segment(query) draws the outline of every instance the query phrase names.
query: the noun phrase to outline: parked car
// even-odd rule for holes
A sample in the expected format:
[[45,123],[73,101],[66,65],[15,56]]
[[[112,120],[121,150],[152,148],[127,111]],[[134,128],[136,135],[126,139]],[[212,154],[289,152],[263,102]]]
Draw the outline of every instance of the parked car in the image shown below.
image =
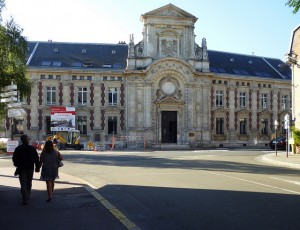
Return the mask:
[[271,149],[275,149],[275,146],[277,140],[277,149],[281,149],[286,150],[286,137],[278,137],[276,140],[274,139],[270,141],[269,145]]
[[33,141],[32,145],[38,150],[42,150],[44,147],[45,141]]

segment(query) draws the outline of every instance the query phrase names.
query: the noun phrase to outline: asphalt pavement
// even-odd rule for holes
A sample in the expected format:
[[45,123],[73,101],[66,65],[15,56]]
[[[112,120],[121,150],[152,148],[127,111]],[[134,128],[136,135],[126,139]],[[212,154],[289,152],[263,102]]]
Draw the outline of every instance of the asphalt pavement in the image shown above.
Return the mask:
[[[51,202],[47,203],[47,196],[46,185],[44,181],[39,180],[40,173],[35,173],[34,176],[31,197],[27,205],[22,205],[19,181],[14,175],[15,167],[4,167],[0,168],[0,223],[1,229],[20,230],[27,230],[41,229],[45,230],[62,229],[96,229],[115,230],[130,229],[134,230],[139,228],[128,219],[107,200],[94,190],[93,186],[78,178],[60,172],[60,176],[55,185],[54,196]],[[287,154],[283,151],[278,151],[276,156],[275,151],[267,151],[270,152],[260,156],[259,160],[269,164],[285,167],[300,169],[300,154]],[[0,161],[12,157],[10,156],[1,154]]]

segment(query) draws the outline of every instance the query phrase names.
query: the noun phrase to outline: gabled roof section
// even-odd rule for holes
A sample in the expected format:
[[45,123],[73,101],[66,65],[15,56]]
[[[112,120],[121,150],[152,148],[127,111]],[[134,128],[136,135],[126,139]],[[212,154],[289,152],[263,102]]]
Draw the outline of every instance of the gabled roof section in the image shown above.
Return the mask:
[[27,66],[31,67],[54,68],[90,68],[103,69],[124,70],[127,64],[126,59],[128,55],[128,46],[122,43],[120,44],[102,44],[80,43],[51,42],[28,42]]
[[290,53],[293,53],[297,55],[298,57],[300,54],[300,24],[293,32],[291,42]]
[[289,80],[291,79],[291,70],[289,66],[284,62],[279,59],[270,58],[251,55],[246,55],[240,54],[209,50],[208,54],[210,65],[210,71],[219,74],[226,74],[242,76],[246,76],[262,78]]
[[192,18],[195,23],[197,20],[197,18],[191,14],[174,5],[170,3],[170,4],[164,6],[149,12],[142,15],[142,18],[153,17],[153,16],[158,17],[158,16],[165,17],[173,17],[188,18]]

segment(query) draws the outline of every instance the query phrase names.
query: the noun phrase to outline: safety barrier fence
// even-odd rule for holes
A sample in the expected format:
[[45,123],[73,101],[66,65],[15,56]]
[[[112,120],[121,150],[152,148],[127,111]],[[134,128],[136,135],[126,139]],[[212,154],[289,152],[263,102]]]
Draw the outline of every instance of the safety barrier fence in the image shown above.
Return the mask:
[[88,142],[87,145],[87,150],[101,151],[110,150],[125,150],[129,149],[134,150],[149,150],[158,148],[158,146],[155,141],[153,141],[147,140],[147,138],[143,136],[113,136],[110,141],[108,141],[104,143],[100,143]]

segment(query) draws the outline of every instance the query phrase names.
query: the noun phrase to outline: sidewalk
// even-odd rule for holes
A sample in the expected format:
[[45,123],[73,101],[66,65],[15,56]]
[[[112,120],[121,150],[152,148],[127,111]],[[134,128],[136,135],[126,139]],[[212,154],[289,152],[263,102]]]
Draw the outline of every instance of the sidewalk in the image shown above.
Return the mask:
[[279,166],[297,169],[300,169],[300,154],[292,154],[291,152],[287,155],[286,151],[277,151],[277,157],[275,151],[273,151],[269,153],[262,156],[260,156],[260,160],[261,160],[267,163]]
[[35,173],[33,181],[33,185],[31,194],[31,198],[26,206],[21,204],[21,198],[20,187],[18,177],[13,176],[15,167],[0,167],[0,228],[4,230],[30,230],[41,229],[45,230],[76,229],[93,229],[116,230],[129,229],[121,223],[119,219],[114,216],[109,209],[102,204],[95,194],[96,193],[89,185],[77,178],[61,173],[55,185],[54,196],[50,203],[46,203],[47,195],[46,186],[45,182],[39,180],[40,173]]

